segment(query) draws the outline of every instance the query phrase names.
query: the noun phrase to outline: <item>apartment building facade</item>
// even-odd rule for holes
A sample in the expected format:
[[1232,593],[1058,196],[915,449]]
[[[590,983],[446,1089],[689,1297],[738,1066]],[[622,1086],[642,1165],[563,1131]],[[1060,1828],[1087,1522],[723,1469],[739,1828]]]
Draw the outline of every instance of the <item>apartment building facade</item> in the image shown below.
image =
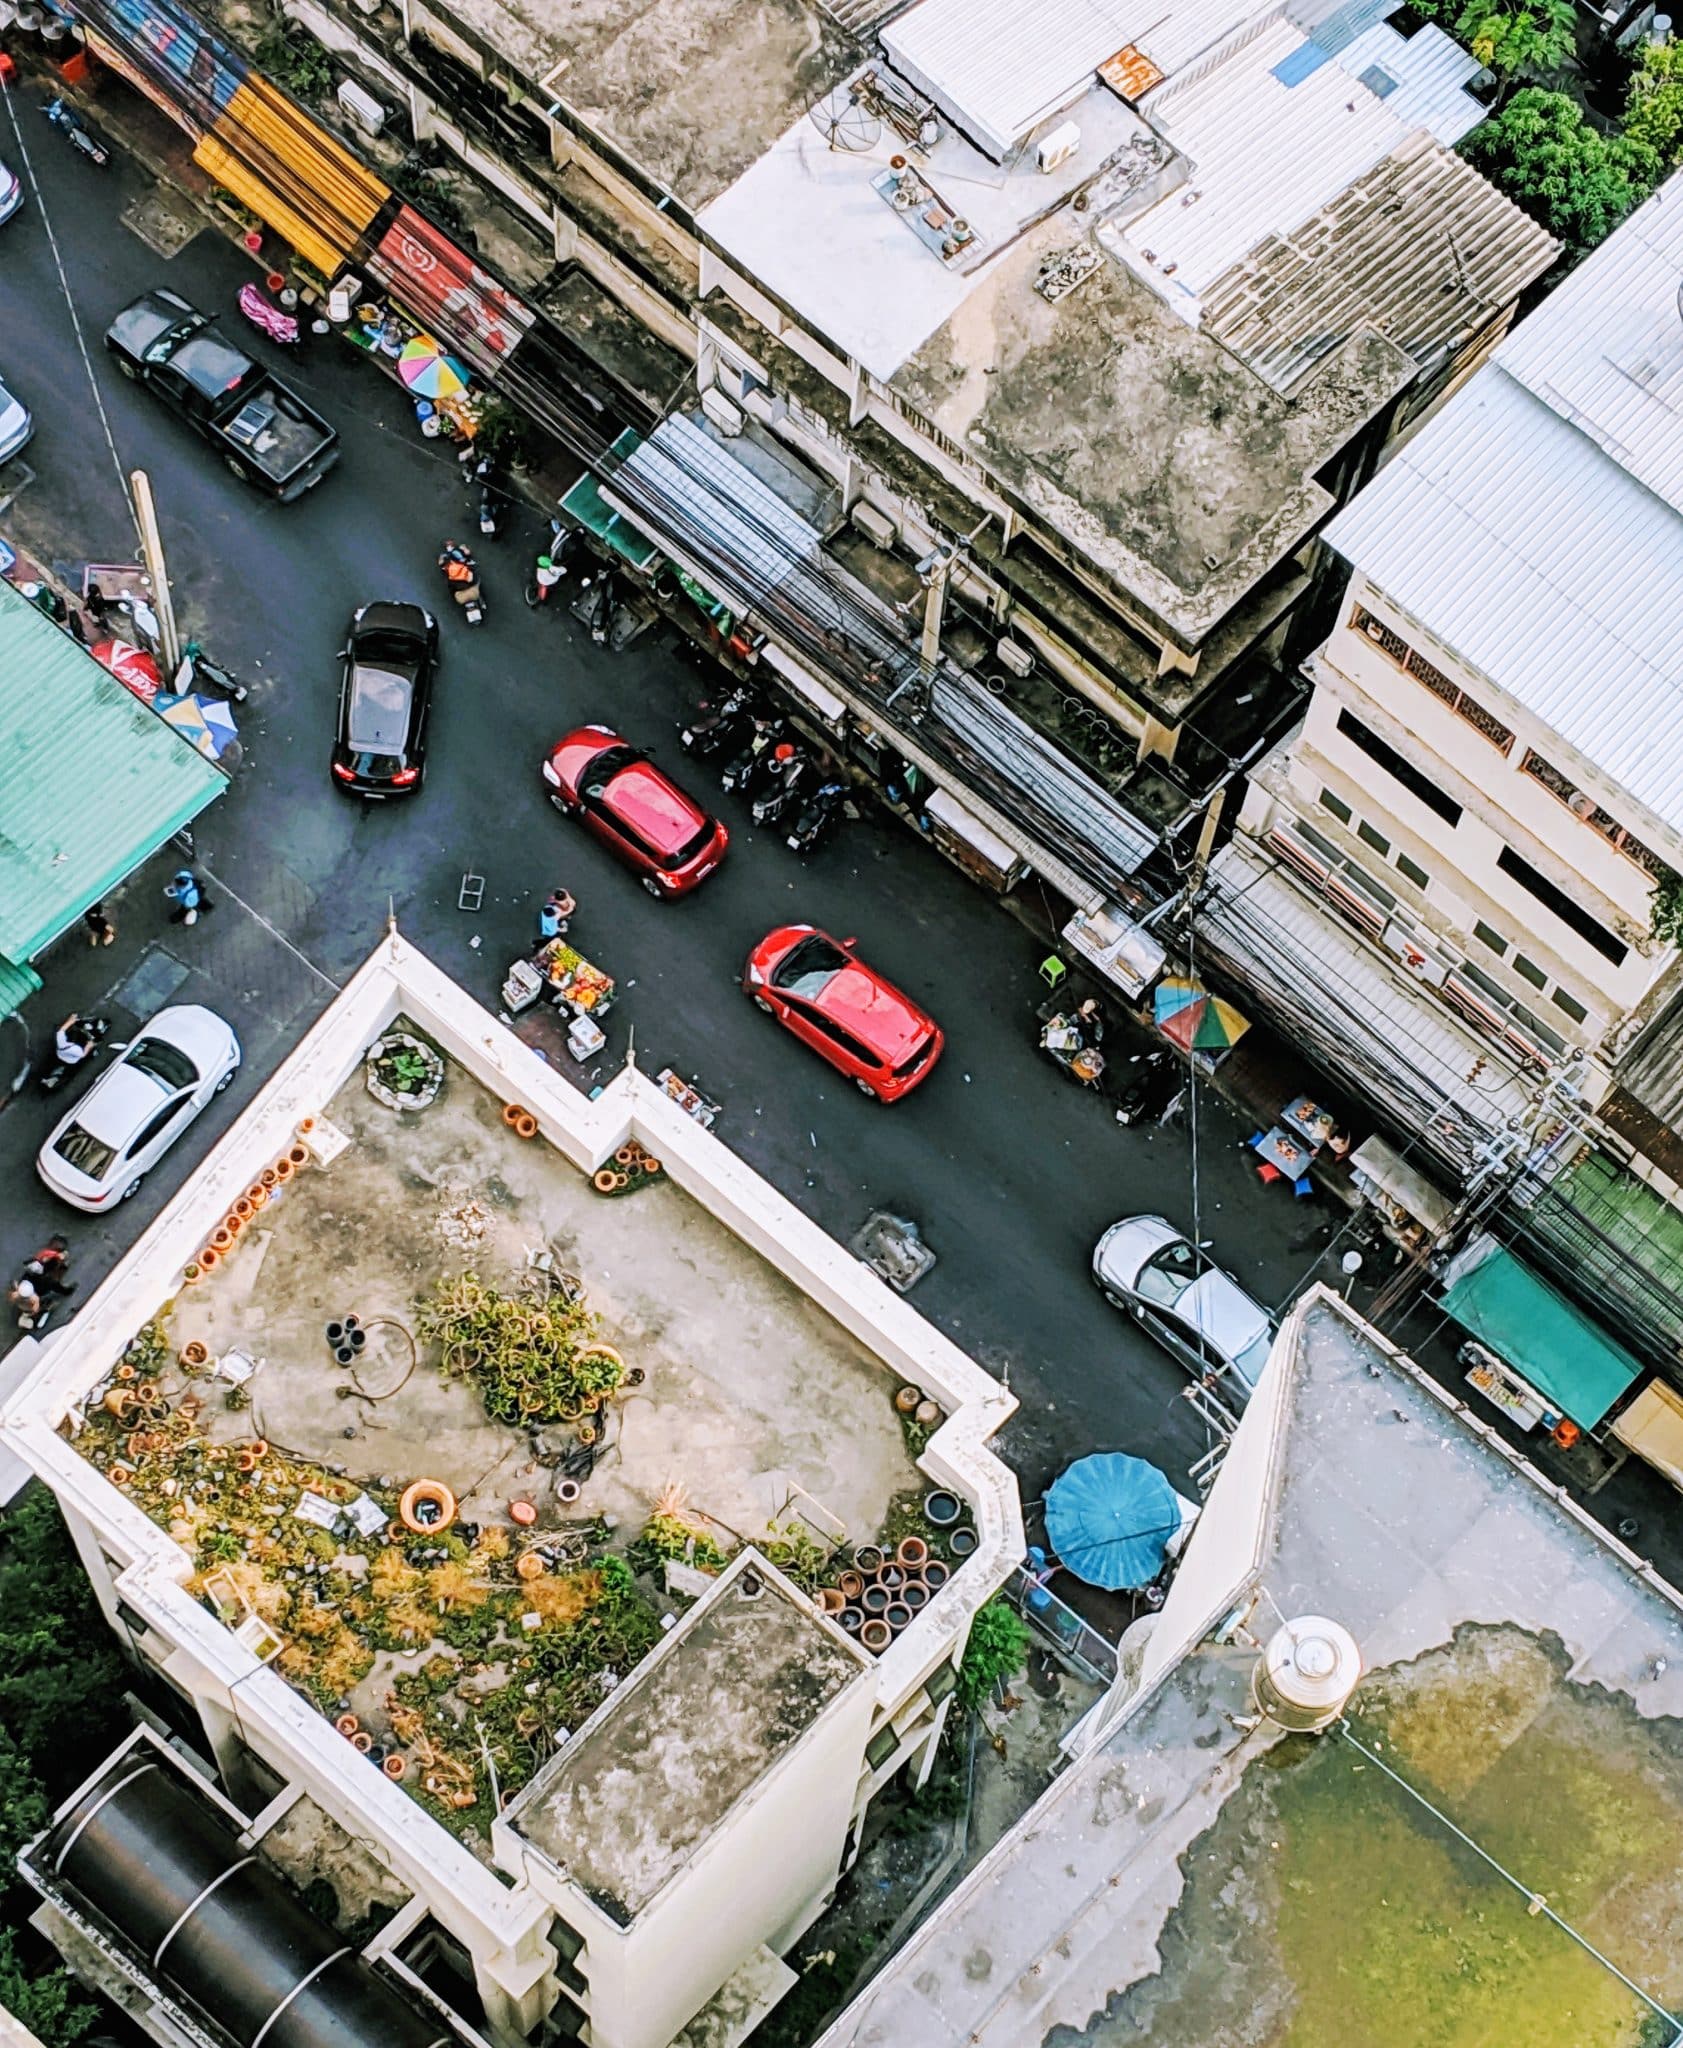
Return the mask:
[[[1318,532],[1400,426],[1473,371],[1553,255],[1551,243],[1452,151],[1481,114],[1475,62],[1433,27],[1405,37],[1367,8],[1202,0],[1172,8],[924,0],[905,10],[782,0],[661,0],[629,17],[605,0],[558,10],[477,0],[292,0],[286,10],[419,138],[447,149],[531,228],[551,317],[666,418],[591,458],[612,505],[746,628],[739,644],[888,783],[912,768],[946,800],[931,816],[938,843],[1001,888],[1031,868],[1090,920],[1151,902],[1151,863],[1208,796],[1290,719],[1328,585]],[[125,10],[86,0],[106,35],[123,29]]]
[[[1321,986],[1339,1028],[1322,1033],[1320,1053],[1453,1175],[1465,1176],[1513,1128],[1536,1148],[1571,1158],[1587,1135],[1673,1201],[1683,1161],[1675,1136],[1678,954],[1663,912],[1683,870],[1683,788],[1678,775],[1674,593],[1683,577],[1683,423],[1674,394],[1683,387],[1683,247],[1673,184],[1649,202],[1503,343],[1490,363],[1398,452],[1327,531],[1352,570],[1331,634],[1305,665],[1313,691],[1304,719],[1252,775],[1234,840],[1217,856],[1198,921],[1201,940],[1274,1013],[1299,1019],[1307,987]],[[1269,960],[1269,930],[1299,934]]]

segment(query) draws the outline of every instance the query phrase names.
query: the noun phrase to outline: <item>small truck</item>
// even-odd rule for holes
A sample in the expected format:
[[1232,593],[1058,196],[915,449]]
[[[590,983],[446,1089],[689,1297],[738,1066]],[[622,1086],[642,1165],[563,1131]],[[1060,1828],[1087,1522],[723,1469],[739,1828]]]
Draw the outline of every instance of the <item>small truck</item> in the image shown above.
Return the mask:
[[339,457],[338,432],[220,332],[212,320],[171,291],[160,288],[142,295],[116,317],[104,338],[121,374],[153,391],[217,451],[233,473],[282,503],[294,501],[319,482]]

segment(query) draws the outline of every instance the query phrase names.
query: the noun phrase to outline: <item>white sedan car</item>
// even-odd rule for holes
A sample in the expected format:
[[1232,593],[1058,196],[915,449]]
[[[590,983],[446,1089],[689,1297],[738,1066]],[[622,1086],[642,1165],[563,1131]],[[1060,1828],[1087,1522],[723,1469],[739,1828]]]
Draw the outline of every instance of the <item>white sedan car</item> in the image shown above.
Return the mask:
[[21,208],[23,201],[23,186],[16,175],[0,162],[0,223],[10,220]]
[[156,1164],[210,1100],[230,1084],[241,1064],[241,1047],[231,1027],[211,1010],[197,1006],[174,1006],[158,1012],[120,1053],[56,1127],[38,1153],[37,1172],[54,1195],[89,1213],[109,1209],[136,1193],[147,1171]]
[[1103,1234],[1093,1252],[1093,1278],[1111,1304],[1132,1315],[1198,1379],[1210,1379],[1235,1402],[1242,1404],[1254,1390],[1273,1343],[1272,1319],[1236,1282],[1164,1218],[1147,1215],[1121,1220]]
[[0,382],[0,463],[17,454],[28,442],[34,433],[34,421],[27,407]]

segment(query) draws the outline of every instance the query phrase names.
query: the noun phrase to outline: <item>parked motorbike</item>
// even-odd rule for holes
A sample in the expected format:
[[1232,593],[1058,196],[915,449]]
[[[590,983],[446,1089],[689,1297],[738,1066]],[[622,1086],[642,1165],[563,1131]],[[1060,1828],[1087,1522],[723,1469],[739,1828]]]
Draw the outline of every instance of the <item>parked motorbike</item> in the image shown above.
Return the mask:
[[839,819],[846,793],[846,784],[838,780],[831,780],[821,784],[805,801],[785,842],[789,848],[803,855],[811,853],[830,835]]
[[588,622],[592,641],[599,645],[607,644],[614,627],[618,609],[614,574],[605,570],[597,581],[588,609]]
[[1178,1057],[1160,1050],[1131,1056],[1128,1073],[1114,1093],[1115,1119],[1119,1124],[1134,1126],[1148,1122],[1163,1124],[1175,1113],[1182,1099],[1185,1084]]
[[241,314],[252,327],[280,346],[297,351],[301,341],[301,326],[297,315],[273,304],[255,283],[248,282],[241,286],[237,296],[237,304]]
[[73,146],[97,167],[106,167],[110,158],[110,148],[62,97],[56,97],[41,108],[51,124],[60,131]]
[[188,641],[182,651],[191,666],[191,687],[194,691],[208,694],[227,702],[242,703],[249,694],[249,687],[223,665],[208,658],[196,641]]
[[698,757],[705,758],[734,747],[744,737],[753,717],[751,691],[744,686],[736,686],[718,704],[706,705],[680,729],[680,745]]
[[766,781],[752,801],[751,814],[756,827],[776,826],[780,820],[795,816],[799,801],[819,777],[818,767],[810,758],[786,741],[774,748]]
[[484,622],[485,604],[476,561],[469,550],[458,542],[449,542],[440,552],[438,563],[451,587],[451,593],[467,624],[476,626]]
[[73,1018],[62,1028],[66,1036],[85,1047],[83,1055],[79,1060],[67,1061],[56,1050],[52,1058],[39,1074],[37,1084],[42,1093],[54,1093],[70,1076],[86,1069],[95,1058],[110,1029],[110,1020],[103,1016],[86,1018]]
[[756,716],[742,746],[727,764],[721,775],[721,788],[750,797],[764,776],[766,759],[785,733],[782,720]]

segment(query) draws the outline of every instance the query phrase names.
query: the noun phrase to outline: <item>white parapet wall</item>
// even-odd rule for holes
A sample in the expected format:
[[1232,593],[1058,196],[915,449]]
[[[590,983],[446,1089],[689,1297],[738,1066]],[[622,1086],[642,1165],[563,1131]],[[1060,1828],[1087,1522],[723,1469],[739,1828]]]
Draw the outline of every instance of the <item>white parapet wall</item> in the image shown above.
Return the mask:
[[845,1328],[897,1379],[913,1382],[939,1401],[947,1416],[918,1463],[932,1482],[954,1489],[971,1506],[979,1550],[874,1665],[877,1726],[898,1716],[937,1668],[960,1652],[976,1609],[1000,1588],[1024,1550],[1017,1481],[988,1445],[1016,1402],[997,1382],[630,1064],[591,1101],[393,929],[72,1322],[29,1347],[30,1367],[0,1395],[0,1458],[17,1458],[55,1491],[108,1617],[123,1605],[123,1628],[197,1705],[209,1732],[228,1731],[358,1836],[470,1951],[487,2005],[500,2025],[525,2031],[547,2007],[554,1988],[549,1905],[529,1883],[501,1881],[395,1784],[357,1758],[322,1716],[184,1589],[193,1567],[185,1551],[78,1453],[63,1428],[116,1365],[129,1342],[180,1290],[186,1265],[260,1167],[288,1148],[302,1119],[319,1116],[395,1016],[405,1015],[501,1102],[523,1104],[539,1122],[540,1136],[581,1172],[593,1172],[632,1138],[661,1158],[672,1181]]

